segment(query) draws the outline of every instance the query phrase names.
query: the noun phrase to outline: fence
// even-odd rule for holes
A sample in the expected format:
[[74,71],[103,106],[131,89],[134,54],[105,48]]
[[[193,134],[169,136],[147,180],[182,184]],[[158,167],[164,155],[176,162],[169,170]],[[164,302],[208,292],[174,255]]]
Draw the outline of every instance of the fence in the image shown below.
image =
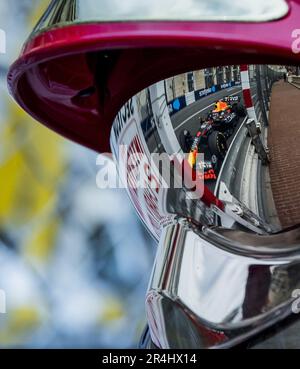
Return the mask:
[[[230,146],[223,164],[215,189],[215,195],[222,199],[222,195],[220,192],[220,184],[223,182],[231,194],[242,202],[253,212],[264,219],[268,219],[268,212],[270,212],[264,202],[267,195],[266,178],[268,178],[268,166],[262,164],[256,151],[246,125],[247,119],[246,117],[233,139]],[[254,103],[256,116],[261,123],[261,141],[267,143],[268,118],[270,97],[273,84],[283,77],[283,72],[278,72],[267,66],[251,66],[251,71],[252,75],[250,81],[251,89],[251,93]],[[298,80],[300,87],[300,76]]]

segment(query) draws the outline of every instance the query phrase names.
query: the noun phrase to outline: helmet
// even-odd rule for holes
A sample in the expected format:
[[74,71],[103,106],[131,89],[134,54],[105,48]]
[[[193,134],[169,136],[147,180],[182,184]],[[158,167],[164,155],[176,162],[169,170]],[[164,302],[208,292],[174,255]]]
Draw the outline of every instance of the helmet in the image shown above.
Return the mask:
[[[142,2],[126,1],[126,6],[109,0],[103,0],[100,8],[96,0],[53,0],[23,48],[20,57],[9,70],[8,83],[11,93],[19,104],[38,121],[68,138],[99,152],[112,151],[119,163],[133,158],[128,172],[120,174],[128,186],[128,192],[137,212],[159,246],[146,300],[148,319],[152,343],[162,348],[231,347],[288,316],[297,298],[300,264],[297,218],[288,188],[293,182],[285,182],[286,196],[284,200],[271,159],[278,155],[273,146],[279,147],[288,142],[274,121],[269,126],[269,119],[278,116],[282,70],[276,65],[293,65],[299,63],[299,56],[291,46],[291,37],[300,37],[291,31],[297,27],[300,11],[300,1],[265,0],[263,4],[244,4],[239,1],[223,0],[222,14],[215,16],[216,1],[193,2],[191,7],[177,0]],[[226,125],[207,131],[195,138],[200,157],[187,176],[187,183],[179,187],[181,169],[187,161],[184,154],[177,137],[182,128],[196,134],[193,123],[200,113],[208,112],[216,98],[220,99],[225,94],[241,94],[244,106],[229,117]],[[164,186],[168,176],[162,175],[158,165],[147,162],[152,154],[165,155],[172,173],[173,187]],[[225,135],[230,145],[225,157],[219,154]],[[142,170],[146,186],[136,185]],[[270,96],[272,92],[274,112],[268,114]],[[257,121],[263,121],[263,136],[257,130]],[[250,82],[255,82],[256,94],[251,92]],[[203,187],[198,187],[198,178],[204,178]],[[270,153],[264,143],[270,138]],[[295,75],[292,83],[300,83]],[[265,35],[258,41],[257,34]]]

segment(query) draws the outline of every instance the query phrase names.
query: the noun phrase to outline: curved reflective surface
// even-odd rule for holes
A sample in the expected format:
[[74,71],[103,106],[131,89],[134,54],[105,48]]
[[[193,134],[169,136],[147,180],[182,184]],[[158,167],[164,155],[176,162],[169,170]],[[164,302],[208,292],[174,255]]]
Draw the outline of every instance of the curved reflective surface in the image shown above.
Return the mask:
[[157,83],[142,91],[125,104],[114,121],[111,137],[111,146],[119,167],[119,174],[139,215],[150,232],[160,243],[147,298],[147,314],[152,339],[155,345],[165,348],[227,347],[238,343],[290,314],[297,296],[300,275],[299,256],[300,231],[299,184],[300,151],[299,147],[300,127],[297,107],[300,97],[299,68],[288,66],[256,65],[234,65],[210,68],[178,75]]
[[167,226],[164,230],[158,250],[146,300],[147,315],[153,344],[161,348],[201,348],[230,347],[257,333],[291,313],[291,303],[295,298],[293,291],[299,286],[300,276],[299,254],[296,260],[282,259],[260,260],[244,256],[235,256],[210,244],[186,221],[181,221],[175,225]]
[[177,0],[165,0],[162,2],[158,0],[147,1],[135,0],[128,0],[124,3],[114,0],[101,0],[101,5],[99,0],[53,0],[47,11],[37,26],[34,32],[38,32],[50,28],[68,24],[77,23],[119,21],[157,20],[216,21],[250,21],[254,22],[274,20],[283,17],[288,12],[288,6],[284,0],[266,0],[262,3],[260,0],[255,0],[250,3],[243,3],[237,0],[223,0],[221,7],[218,0],[201,1],[191,0],[184,2]]
[[[225,243],[225,238],[230,239],[232,244],[241,242],[250,247],[259,247],[264,252],[273,247],[275,252],[289,244],[292,248],[298,244],[298,232],[291,229],[300,222],[300,210],[298,206],[298,178],[300,153],[298,148],[299,130],[297,107],[300,95],[297,73],[297,68],[287,66],[255,65],[236,65],[206,69],[185,73],[157,83],[133,97],[123,108],[117,116],[112,129],[111,143],[116,159],[122,162],[125,169],[121,174],[139,214],[153,235],[159,240],[161,228],[178,216],[186,217],[199,226],[207,226],[206,233],[218,242]],[[189,177],[186,169],[185,164],[192,170]],[[283,232],[289,232],[287,236],[279,235]],[[128,165],[132,157],[136,158]],[[232,232],[223,232],[224,228]],[[266,239],[272,234],[274,238]]]

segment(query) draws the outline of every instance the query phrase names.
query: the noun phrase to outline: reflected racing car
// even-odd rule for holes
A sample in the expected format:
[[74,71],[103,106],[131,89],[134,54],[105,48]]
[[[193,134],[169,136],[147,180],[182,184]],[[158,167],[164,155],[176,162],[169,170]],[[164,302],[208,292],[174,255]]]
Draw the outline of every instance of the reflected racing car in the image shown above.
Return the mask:
[[240,102],[240,98],[237,96],[226,96],[215,103],[214,109],[208,115],[206,120],[211,121],[215,129],[224,134],[227,139],[234,133],[234,130],[238,123],[241,118],[246,116],[246,110],[242,103]]
[[[214,129],[214,125],[212,120],[207,120],[206,122],[202,122],[200,129],[197,133],[193,141],[190,151],[188,159],[190,166],[197,170],[201,169],[199,172],[204,174],[204,180],[216,180],[222,164],[227,152],[227,144],[225,135],[217,130]],[[197,153],[204,153],[204,160],[197,162]]]

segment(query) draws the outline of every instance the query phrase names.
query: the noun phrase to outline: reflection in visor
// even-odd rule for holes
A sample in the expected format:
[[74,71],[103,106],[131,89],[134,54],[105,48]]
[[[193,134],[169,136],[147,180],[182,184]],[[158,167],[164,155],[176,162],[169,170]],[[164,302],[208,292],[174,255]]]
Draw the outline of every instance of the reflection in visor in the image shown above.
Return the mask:
[[[263,235],[277,232],[300,222],[300,215],[289,202],[289,194],[292,193],[293,172],[289,180],[285,174],[292,163],[281,159],[276,160],[279,150],[285,150],[284,131],[278,136],[281,127],[279,111],[287,104],[279,97],[288,89],[289,99],[296,103],[298,90],[286,81],[287,72],[291,75],[296,71],[292,68],[283,66],[245,66],[234,65],[206,69],[185,73],[160,82],[134,96],[126,106],[132,106],[131,115],[119,114],[113,127],[111,140],[113,149],[117,154],[118,145],[130,145],[136,134],[144,153],[150,158],[152,154],[186,154],[186,161],[199,182],[204,182],[205,187],[202,199],[196,199],[194,194],[186,188],[159,188],[151,194],[151,204],[147,203],[143,193],[135,197],[135,202],[138,206],[140,215],[152,233],[159,239],[161,226],[179,214],[202,226],[218,226]],[[279,175],[284,181],[284,186],[292,186],[284,197],[278,185]],[[163,173],[157,168],[157,179]],[[177,176],[175,167],[173,178],[176,182]],[[199,153],[201,158],[197,161]]]
[[[130,143],[138,135],[144,151],[150,156],[154,153],[187,153],[187,162],[199,181],[204,181],[205,189],[201,198],[195,198],[193,192],[185,188],[168,188],[156,187],[150,203],[144,200],[143,193],[149,193],[149,188],[142,190],[137,200],[139,214],[152,234],[160,241],[146,300],[146,308],[152,341],[159,348],[229,347],[262,330],[290,314],[292,303],[299,286],[299,232],[300,210],[298,206],[298,176],[300,161],[298,139],[300,132],[297,108],[300,96],[300,77],[296,68],[285,66],[257,65],[236,65],[212,68],[185,73],[157,83],[132,98],[135,105],[133,117],[125,120],[117,135],[112,131],[112,147],[116,148],[120,143]],[[202,154],[201,159],[197,162],[197,154]],[[176,179],[176,166],[172,174]],[[162,217],[157,222],[157,213]]]

